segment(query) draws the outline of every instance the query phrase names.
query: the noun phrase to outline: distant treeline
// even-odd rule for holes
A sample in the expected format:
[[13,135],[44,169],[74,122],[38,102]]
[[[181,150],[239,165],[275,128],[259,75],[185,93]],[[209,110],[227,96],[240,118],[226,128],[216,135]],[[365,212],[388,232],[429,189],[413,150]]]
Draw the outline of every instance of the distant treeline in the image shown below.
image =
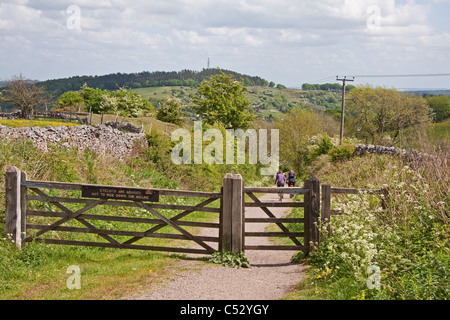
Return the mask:
[[[302,90],[308,91],[311,90],[315,90],[334,91],[342,91],[342,85],[338,83],[315,84],[312,84],[304,83],[302,86]],[[346,90],[347,92],[355,88],[355,86],[351,85],[346,85]]]
[[[128,73],[119,73],[100,76],[76,76],[68,78],[49,80],[39,83],[45,88],[47,92],[50,92],[57,97],[68,91],[77,91],[86,83],[88,87],[105,90],[117,90],[122,87],[131,88],[150,87],[173,86],[182,86],[195,87],[199,86],[201,82],[211,76],[219,73],[220,69],[205,69],[198,71],[187,70],[167,72],[162,71],[152,72]],[[232,75],[236,79],[243,82],[244,86],[268,86],[269,82],[259,77],[245,75],[231,71],[221,69],[224,73]]]

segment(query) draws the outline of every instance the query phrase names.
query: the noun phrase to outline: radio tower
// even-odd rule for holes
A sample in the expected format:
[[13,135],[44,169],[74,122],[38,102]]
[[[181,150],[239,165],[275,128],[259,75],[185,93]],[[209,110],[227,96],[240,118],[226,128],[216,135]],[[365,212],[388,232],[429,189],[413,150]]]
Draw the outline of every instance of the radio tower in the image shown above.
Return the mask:
[[208,58],[207,65],[207,69],[210,69],[210,58]]

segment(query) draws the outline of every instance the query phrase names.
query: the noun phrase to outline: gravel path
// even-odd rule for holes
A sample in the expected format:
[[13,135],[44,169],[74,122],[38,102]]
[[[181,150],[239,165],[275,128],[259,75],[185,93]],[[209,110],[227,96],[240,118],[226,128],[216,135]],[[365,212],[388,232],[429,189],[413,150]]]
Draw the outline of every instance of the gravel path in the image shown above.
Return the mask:
[[[193,259],[181,260],[176,263],[174,274],[163,282],[145,291],[137,293],[130,299],[143,300],[277,300],[283,297],[297,284],[301,281],[303,274],[303,265],[291,262],[291,257],[296,252],[288,251],[246,251],[245,255],[251,264],[251,268],[229,268]],[[265,213],[259,208],[246,208],[246,217],[268,217]],[[246,223],[246,231],[264,231],[268,224],[254,223]],[[247,244],[271,244],[268,238],[253,237],[245,239]],[[278,217],[284,216],[290,210],[286,208],[271,208],[272,212]],[[260,197],[261,200],[271,201],[278,200],[278,194],[271,194]],[[209,235],[209,228],[205,234]]]

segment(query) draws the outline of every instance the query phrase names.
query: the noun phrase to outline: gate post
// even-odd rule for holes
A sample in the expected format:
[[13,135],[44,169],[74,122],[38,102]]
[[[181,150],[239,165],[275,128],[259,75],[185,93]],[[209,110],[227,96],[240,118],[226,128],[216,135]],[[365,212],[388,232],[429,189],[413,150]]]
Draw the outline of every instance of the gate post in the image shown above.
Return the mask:
[[243,240],[244,229],[243,190],[243,180],[241,175],[226,174],[224,178],[222,192],[222,209],[220,225],[220,236],[219,251],[226,252],[240,253],[243,252],[244,245]]
[[22,219],[21,206],[22,205],[21,198],[21,173],[19,169],[15,167],[11,167],[7,169],[5,176],[5,192],[6,190],[5,198],[6,202],[5,203],[6,207],[5,214],[5,232],[7,237],[15,241],[17,247],[20,251],[22,242],[22,229],[21,231],[22,224],[21,217]]
[[304,208],[304,239],[305,253],[307,254],[315,249],[319,244],[319,229],[320,207],[320,183],[317,177],[313,177],[309,180],[305,181],[304,187],[310,191],[304,196],[305,207]]
[[312,195],[311,181],[307,179],[304,183],[304,187],[305,189],[309,189],[309,192],[304,194],[304,247],[305,255],[308,255],[310,251],[310,244],[311,238],[310,231],[311,209],[311,193]]
[[331,231],[330,227],[331,221],[331,185],[329,184],[323,184],[321,187],[322,196],[321,211],[321,225],[325,225],[327,229],[327,235],[329,236]]
[[311,237],[311,241],[316,249],[319,245],[319,237],[320,215],[320,183],[318,178],[314,176],[311,179],[311,188],[312,193],[311,206],[311,217],[310,221]]

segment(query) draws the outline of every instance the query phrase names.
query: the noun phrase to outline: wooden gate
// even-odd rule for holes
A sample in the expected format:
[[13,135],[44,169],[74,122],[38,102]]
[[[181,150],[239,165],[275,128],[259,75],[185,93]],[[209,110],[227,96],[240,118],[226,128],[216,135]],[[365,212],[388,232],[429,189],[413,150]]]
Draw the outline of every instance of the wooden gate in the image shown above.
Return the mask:
[[[314,248],[310,244],[318,245],[319,239],[318,229],[320,210],[319,182],[317,178],[306,181],[303,188],[255,188],[245,187],[241,175],[226,174],[221,192],[205,192],[159,189],[150,189],[27,180],[27,174],[12,166],[6,173],[6,214],[5,227],[7,236],[14,239],[18,248],[24,243],[34,241],[52,244],[147,250],[203,254],[210,254],[216,251],[240,253],[249,250],[301,250],[307,253]],[[275,194],[280,192],[291,194],[303,194],[304,202],[291,202],[261,201],[258,197],[258,193]],[[252,237],[287,237],[292,241],[292,245],[250,245],[245,243],[245,239]],[[280,207],[292,208],[304,207],[304,217],[299,218],[276,217],[270,209]],[[246,232],[246,223],[273,223],[280,228],[280,232]],[[253,207],[259,207],[265,215],[261,217],[245,217],[245,210]],[[292,232],[284,225],[288,223],[304,224],[304,232]],[[197,227],[214,231],[209,235],[200,235],[192,230]],[[170,239],[175,240],[172,246],[156,243],[157,239]],[[194,213],[203,216],[189,221],[184,218]],[[180,203],[183,199],[190,199],[188,203]]]
[[[318,245],[318,234],[319,208],[319,182],[316,177],[311,180],[306,181],[304,187],[300,188],[244,188],[244,191],[251,201],[245,203],[245,208],[251,208],[255,207],[260,208],[267,217],[259,217],[255,218],[249,217],[244,218],[246,226],[251,223],[274,223],[280,230],[277,232],[268,231],[256,232],[244,232],[245,238],[254,237],[281,237],[290,238],[292,245],[244,245],[244,250],[286,250],[301,251],[308,253],[311,249],[311,243]],[[303,202],[288,201],[286,200],[278,201],[262,202],[255,194],[266,194],[303,195]],[[295,218],[277,217],[271,210],[271,208],[303,208],[304,214],[302,218]],[[303,224],[303,232],[292,232],[284,224]]]
[[[119,187],[27,180],[26,174],[13,167],[6,172],[6,187],[7,193],[6,232],[10,235],[14,234],[18,248],[24,243],[34,241],[52,244],[163,251],[204,254],[210,254],[216,251],[209,243],[219,243],[219,235],[210,237],[200,236],[188,231],[186,227],[214,228],[218,232],[220,223],[191,221],[182,219],[195,212],[203,212],[217,216],[221,213],[220,205],[207,206],[223,198],[221,193]],[[174,247],[135,243],[150,238],[185,240],[196,243],[198,248],[182,247],[178,244]],[[178,204],[183,198],[200,198],[202,202],[192,205]],[[77,240],[73,234],[94,234],[94,240]],[[111,208],[102,210],[103,215],[88,212],[99,206],[105,206]],[[168,203],[159,203],[159,197],[168,199]],[[118,225],[123,226],[122,231],[110,228]],[[114,207],[126,208],[122,211],[111,209]],[[160,232],[163,228],[172,230],[165,233]],[[170,215],[164,214],[162,210],[170,210]],[[60,232],[71,234],[62,238]],[[29,202],[33,202],[34,209],[30,209]],[[59,189],[63,192],[54,192]],[[37,230],[34,234],[31,230]]]
[[[319,225],[320,207],[319,180],[316,178],[306,181],[304,187],[300,188],[274,188],[244,187],[244,183],[240,175],[227,174],[224,179],[223,194],[223,220],[224,226],[221,230],[225,232],[222,242],[224,245],[222,249],[236,253],[251,250],[290,250],[303,251],[307,253],[312,249],[311,243],[318,245],[319,240],[318,223]],[[305,197],[303,202],[272,201],[268,202],[264,202],[259,199],[257,194],[277,194],[281,192],[288,194],[301,194]],[[248,244],[246,240],[252,237],[287,237],[292,241],[292,245],[268,245],[258,244],[254,245]],[[291,208],[300,207],[304,208],[304,218],[295,218],[277,217],[270,209],[279,207]],[[281,232],[269,232],[265,231],[255,232],[246,230],[251,223],[275,223],[279,228]],[[249,208],[260,207],[264,216],[256,217],[247,217],[246,212]],[[304,224],[304,232],[292,232],[284,225],[289,223]]]

